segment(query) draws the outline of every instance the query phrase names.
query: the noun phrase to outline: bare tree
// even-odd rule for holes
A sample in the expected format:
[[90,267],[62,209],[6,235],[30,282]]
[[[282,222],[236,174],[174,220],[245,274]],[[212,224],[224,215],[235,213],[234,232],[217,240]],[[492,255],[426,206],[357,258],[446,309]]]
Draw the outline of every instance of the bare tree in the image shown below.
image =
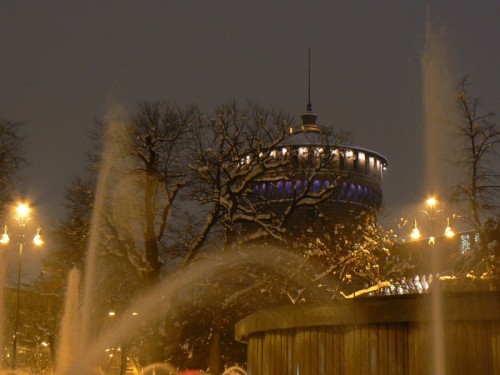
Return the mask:
[[463,181],[456,187],[452,196],[452,200],[461,206],[461,215],[471,223],[479,235],[482,252],[487,250],[487,242],[484,225],[488,217],[498,220],[500,213],[500,170],[498,164],[500,141],[500,130],[493,120],[494,114],[490,112],[481,112],[479,99],[470,97],[468,91],[469,80],[465,77],[459,83],[458,95],[456,100],[458,112],[461,116],[462,121],[454,126],[462,141],[463,147],[457,154],[459,158],[458,162],[463,166]]
[[144,233],[145,239],[146,259],[152,271],[150,278],[154,285],[159,279],[161,266],[159,262],[160,256],[159,246],[167,235],[167,229],[173,216],[174,204],[182,188],[189,184],[191,177],[186,168],[186,152],[187,140],[186,133],[195,113],[194,107],[186,110],[169,107],[161,103],[150,104],[146,103],[140,105],[138,113],[133,118],[130,129],[131,147],[129,155],[137,161],[138,169],[134,172],[140,175],[143,194],[142,195],[145,224]]

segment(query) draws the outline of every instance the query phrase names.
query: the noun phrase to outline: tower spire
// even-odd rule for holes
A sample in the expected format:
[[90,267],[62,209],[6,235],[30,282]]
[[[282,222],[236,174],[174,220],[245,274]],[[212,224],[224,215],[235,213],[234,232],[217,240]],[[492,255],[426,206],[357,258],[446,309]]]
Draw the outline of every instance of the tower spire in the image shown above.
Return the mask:
[[306,109],[306,113],[301,116],[302,121],[301,130],[304,132],[316,132],[320,131],[319,127],[316,124],[317,115],[312,112],[311,95],[311,50],[312,49],[308,48],[308,101]]
[[311,95],[311,48],[308,48],[308,95],[307,112],[312,112]]

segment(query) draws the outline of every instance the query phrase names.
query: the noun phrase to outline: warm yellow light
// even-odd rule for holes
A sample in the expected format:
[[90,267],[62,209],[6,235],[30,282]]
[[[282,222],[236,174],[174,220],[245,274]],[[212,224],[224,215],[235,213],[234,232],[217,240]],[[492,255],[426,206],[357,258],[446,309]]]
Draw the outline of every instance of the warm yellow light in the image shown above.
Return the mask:
[[436,205],[437,201],[434,197],[429,197],[426,201],[427,205],[432,208]]
[[6,225],[4,228],[4,232],[1,237],[0,239],[0,243],[2,244],[6,244],[10,242],[10,238],[8,234],[7,227]]
[[445,236],[450,238],[454,236],[455,234],[451,227],[447,227],[445,230]]
[[412,228],[412,230],[410,236],[411,238],[416,240],[416,239],[420,238],[420,232],[417,226],[417,223],[415,219],[413,230]]
[[447,222],[447,227],[445,229],[445,236],[449,238],[453,237],[455,234],[455,233],[451,227],[450,224],[450,220],[448,217]]
[[116,315],[115,311],[109,311],[108,314],[111,318],[112,317]]
[[1,238],[0,243],[5,244],[9,243],[10,241],[10,239],[7,233],[3,233]]
[[29,211],[30,213],[30,208],[27,204],[23,203],[19,203],[16,208],[17,215],[18,219],[23,220],[28,217]]
[[430,237],[429,238],[429,245],[434,245],[435,243],[435,238],[436,237],[432,236]]
[[44,242],[41,235],[41,229],[39,226],[37,229],[37,232],[33,239],[33,243],[37,246],[39,246],[43,244]]

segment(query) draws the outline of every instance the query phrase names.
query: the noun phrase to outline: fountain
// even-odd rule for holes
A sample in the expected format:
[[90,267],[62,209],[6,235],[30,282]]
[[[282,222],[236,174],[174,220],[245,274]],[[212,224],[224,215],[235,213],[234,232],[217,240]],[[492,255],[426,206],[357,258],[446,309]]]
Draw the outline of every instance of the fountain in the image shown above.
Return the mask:
[[[175,306],[171,299],[181,291],[190,295],[194,294],[198,283],[214,278],[220,279],[234,277],[230,271],[232,265],[259,263],[260,264],[276,264],[276,257],[286,258],[278,251],[253,251],[254,258],[250,259],[240,253],[225,254],[224,259],[220,259],[215,255],[197,261],[163,279],[160,284],[122,310],[113,322],[99,332],[95,332],[93,325],[95,319],[98,299],[95,294],[99,267],[97,252],[100,239],[100,229],[105,200],[111,201],[121,199],[118,192],[119,188],[115,183],[112,169],[118,167],[115,152],[119,152],[121,147],[126,147],[127,136],[123,136],[122,113],[119,109],[113,109],[107,119],[109,126],[107,130],[114,140],[119,139],[121,143],[107,142],[102,153],[102,162],[98,179],[87,252],[85,261],[84,278],[81,271],[75,268],[69,272],[64,304],[64,313],[60,323],[60,332],[55,344],[57,356],[54,366],[56,375],[86,375],[103,373],[98,364],[105,357],[107,349],[121,347],[148,324],[156,321],[170,312]],[[167,363],[156,363],[140,368],[142,374],[172,375],[194,373],[196,372],[180,372],[173,366]],[[225,370],[225,375],[239,375],[246,374],[242,367],[233,366]],[[4,370],[2,364],[0,368],[0,374],[28,374],[24,369]],[[0,298],[0,312],[3,312],[3,298]],[[3,255],[0,259],[0,269],[4,268]],[[0,279],[4,278],[4,272],[0,272]]]
[[[238,323],[235,333],[238,339],[248,343],[248,367],[251,374],[312,374],[428,374],[431,367],[435,375],[483,373],[500,375],[500,292],[442,294],[436,286],[431,293],[400,296],[388,296],[336,301],[327,305],[282,307],[256,312]],[[175,306],[174,296],[180,292],[189,294],[199,280],[224,277],[233,264],[272,264],[278,274],[290,264],[281,264],[276,260],[290,257],[290,253],[282,253],[276,249],[252,250],[252,258],[239,253],[226,253],[223,259],[212,257],[198,260],[187,267],[164,278],[158,286],[123,310],[114,323],[97,335],[91,329],[95,300],[94,296],[97,261],[96,253],[103,202],[114,187],[109,177],[114,163],[114,145],[106,144],[98,183],[85,271],[82,303],[80,306],[80,271],[72,270],[69,277],[56,364],[56,374],[86,375],[98,372],[96,365],[107,348],[119,346],[132,338],[142,326],[136,322],[152,322],[169,313]],[[436,87],[443,87],[434,79],[443,77],[442,68],[433,58],[442,51],[439,40],[430,26],[427,32],[428,41],[422,59],[424,76],[425,118],[427,139],[441,140],[436,143],[442,146],[442,135],[434,134],[436,113]],[[438,172],[435,161],[442,162],[442,156],[436,157],[437,149],[441,155],[443,148],[433,143],[427,143],[428,167],[432,181],[443,174]],[[141,370],[145,374],[176,374],[177,370],[167,363],[149,365]],[[224,375],[241,375],[246,373],[242,367],[232,366],[225,370]],[[120,112],[111,119],[111,132],[120,131]],[[157,312],[160,303],[161,315]]]
[[[429,288],[429,293],[374,297],[342,300],[319,306],[292,306],[259,311],[240,321],[236,327],[236,338],[248,344],[247,370],[250,374],[311,375],[392,374],[403,375],[485,374],[500,375],[500,291],[446,292],[441,290],[445,284],[436,279]],[[454,150],[453,142],[444,122],[452,113],[453,85],[443,29],[436,27],[428,15],[425,44],[422,57],[423,98],[425,137],[426,189],[442,196],[456,180],[456,172],[449,168],[450,155]],[[433,252],[432,263],[438,264],[437,252]]]

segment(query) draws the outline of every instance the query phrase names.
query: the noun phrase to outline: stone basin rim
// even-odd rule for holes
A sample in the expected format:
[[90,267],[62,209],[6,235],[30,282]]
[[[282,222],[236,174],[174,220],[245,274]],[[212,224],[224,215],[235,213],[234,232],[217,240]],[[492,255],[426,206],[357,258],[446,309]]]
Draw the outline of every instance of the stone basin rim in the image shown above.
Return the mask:
[[[238,341],[246,342],[249,336],[261,332],[323,326],[340,326],[393,323],[416,322],[430,322],[432,316],[431,311],[432,294],[427,294],[414,294],[395,296],[365,297],[351,299],[337,300],[324,305],[294,305],[267,309],[258,311],[246,317],[237,323],[235,327],[235,336]],[[478,292],[447,292],[442,294],[443,321],[483,321],[487,320],[500,321],[500,291],[480,291]]]

